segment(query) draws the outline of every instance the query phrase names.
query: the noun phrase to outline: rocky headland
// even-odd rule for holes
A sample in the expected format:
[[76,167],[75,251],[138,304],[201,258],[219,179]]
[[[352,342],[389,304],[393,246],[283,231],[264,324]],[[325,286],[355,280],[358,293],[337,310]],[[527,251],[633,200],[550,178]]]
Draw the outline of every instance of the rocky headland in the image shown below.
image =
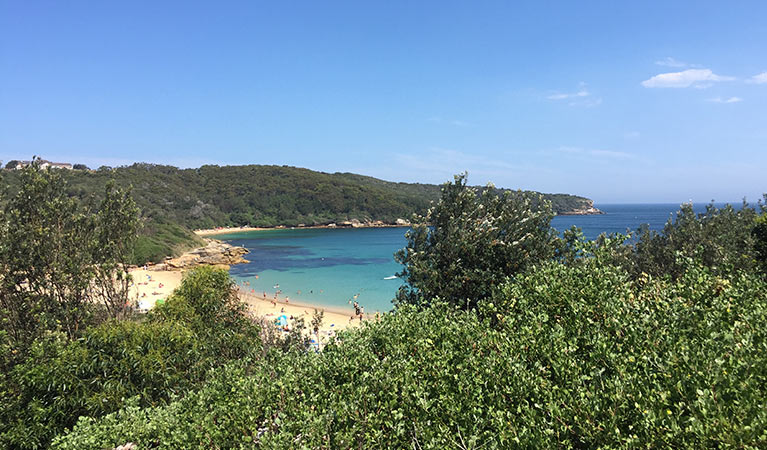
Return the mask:
[[154,266],[154,270],[183,270],[192,268],[198,266],[206,265],[227,268],[232,265],[245,263],[249,262],[243,256],[249,252],[246,248],[234,246],[215,239],[205,238],[207,245],[187,252],[176,258],[169,258],[162,264],[158,264]]

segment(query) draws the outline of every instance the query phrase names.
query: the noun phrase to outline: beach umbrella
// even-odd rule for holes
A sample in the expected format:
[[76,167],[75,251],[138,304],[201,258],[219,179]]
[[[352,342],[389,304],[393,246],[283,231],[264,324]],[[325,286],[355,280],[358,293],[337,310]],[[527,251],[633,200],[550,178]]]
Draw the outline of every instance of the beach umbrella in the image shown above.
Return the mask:
[[276,319],[276,323],[280,326],[283,327],[288,325],[288,319],[286,315],[281,315]]

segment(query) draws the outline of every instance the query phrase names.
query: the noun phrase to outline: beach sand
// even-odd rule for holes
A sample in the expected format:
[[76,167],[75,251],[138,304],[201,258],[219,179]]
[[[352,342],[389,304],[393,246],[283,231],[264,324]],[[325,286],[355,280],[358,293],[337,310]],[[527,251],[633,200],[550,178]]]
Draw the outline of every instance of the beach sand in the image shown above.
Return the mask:
[[[342,310],[330,309],[326,307],[297,303],[292,300],[286,303],[285,299],[279,296],[276,300],[272,297],[265,298],[259,295],[251,294],[240,291],[240,299],[247,304],[254,315],[277,319],[281,315],[283,315],[303,318],[307,327],[311,327],[311,320],[316,309],[324,312],[323,320],[320,327],[320,332],[336,331],[347,328],[360,326],[360,320],[356,317],[352,319],[354,312],[351,308],[348,312]],[[364,318],[369,321],[369,316]]]
[[276,228],[268,228],[246,227],[218,227],[220,228],[209,229],[193,230],[197,235],[202,237],[240,232],[248,231],[252,231],[271,230]]
[[155,306],[157,301],[166,299],[174,289],[180,285],[182,277],[182,271],[153,271],[141,269],[135,269],[129,272],[133,278],[133,284],[130,289],[130,301],[136,301],[139,305],[139,309],[147,310]]
[[270,228],[258,227],[222,227],[211,229],[207,229],[193,230],[199,237],[206,237],[224,234],[252,231],[261,231],[287,229],[339,229],[362,228],[394,228],[409,227],[409,224],[382,224],[384,223],[370,224],[360,224],[355,226],[349,225],[336,226],[336,224],[324,225],[314,225],[298,227],[279,226]]
[[[276,300],[270,297],[266,298],[248,293],[240,289],[239,294],[240,299],[246,303],[252,313],[256,316],[275,320],[283,314],[288,317],[303,318],[308,330],[315,308],[324,311],[323,321],[320,327],[320,334],[325,336],[339,330],[360,326],[359,318],[350,319],[354,312],[351,308],[347,311],[340,309],[335,310],[291,301],[286,301],[284,297],[280,297]],[[140,269],[135,269],[130,272],[133,277],[133,285],[130,289],[130,299],[138,302],[140,309],[147,310],[153,308],[158,300],[165,300],[181,282],[183,275],[183,271],[155,271]]]

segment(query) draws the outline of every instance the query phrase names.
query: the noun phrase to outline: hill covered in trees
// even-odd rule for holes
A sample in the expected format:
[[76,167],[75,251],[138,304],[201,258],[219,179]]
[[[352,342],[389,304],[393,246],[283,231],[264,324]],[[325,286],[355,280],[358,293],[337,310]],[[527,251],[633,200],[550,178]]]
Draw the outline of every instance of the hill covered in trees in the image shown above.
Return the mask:
[[[75,198],[98,200],[108,182],[113,179],[119,188],[132,187],[132,194],[140,210],[145,227],[137,244],[137,262],[160,259],[165,256],[178,253],[200,243],[190,229],[235,226],[271,227],[276,226],[319,225],[348,220],[395,222],[399,218],[408,219],[415,213],[422,214],[440,194],[439,185],[390,182],[351,173],[324,173],[296,167],[255,165],[233,166],[204,166],[194,169],[181,169],[170,166],[138,163],[130,166],[113,168],[103,167],[97,170],[61,170],[60,174],[66,183],[67,194]],[[567,194],[544,194],[557,214],[590,208],[592,200]],[[20,171],[6,170],[2,172],[3,198],[7,198],[15,192],[19,183]]]
[[[81,198],[101,192],[108,181],[114,179],[119,187],[133,187],[133,195],[144,217],[171,222],[190,229],[223,226],[295,226],[299,224],[318,225],[353,219],[393,222],[398,218],[409,218],[413,213],[424,213],[430,203],[439,198],[439,185],[389,182],[370,177],[348,173],[324,173],[296,167],[255,165],[231,166],[204,166],[194,169],[180,169],[170,166],[138,163],[130,166],[114,168],[103,167],[96,171],[78,170],[61,172],[68,185],[69,194]],[[557,214],[590,207],[590,199],[566,194],[544,194]],[[5,184],[15,185],[18,178],[15,171],[4,171]]]

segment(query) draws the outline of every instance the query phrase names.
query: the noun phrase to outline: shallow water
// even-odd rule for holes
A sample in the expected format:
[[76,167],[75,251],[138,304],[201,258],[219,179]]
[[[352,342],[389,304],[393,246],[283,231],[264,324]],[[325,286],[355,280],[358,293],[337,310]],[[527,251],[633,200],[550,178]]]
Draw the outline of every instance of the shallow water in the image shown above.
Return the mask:
[[366,312],[386,311],[391,309],[391,300],[402,281],[398,278],[390,278],[402,269],[393,259],[394,252],[404,246],[406,228],[370,228],[366,229],[318,229],[276,230],[245,232],[219,237],[234,245],[246,246],[251,252],[245,256],[252,263],[232,266],[229,273],[240,283],[247,281],[251,285],[244,287],[258,294],[266,293],[271,298],[278,289],[282,291],[280,298],[286,297],[305,303],[352,309],[351,302],[356,300],[364,307]]

